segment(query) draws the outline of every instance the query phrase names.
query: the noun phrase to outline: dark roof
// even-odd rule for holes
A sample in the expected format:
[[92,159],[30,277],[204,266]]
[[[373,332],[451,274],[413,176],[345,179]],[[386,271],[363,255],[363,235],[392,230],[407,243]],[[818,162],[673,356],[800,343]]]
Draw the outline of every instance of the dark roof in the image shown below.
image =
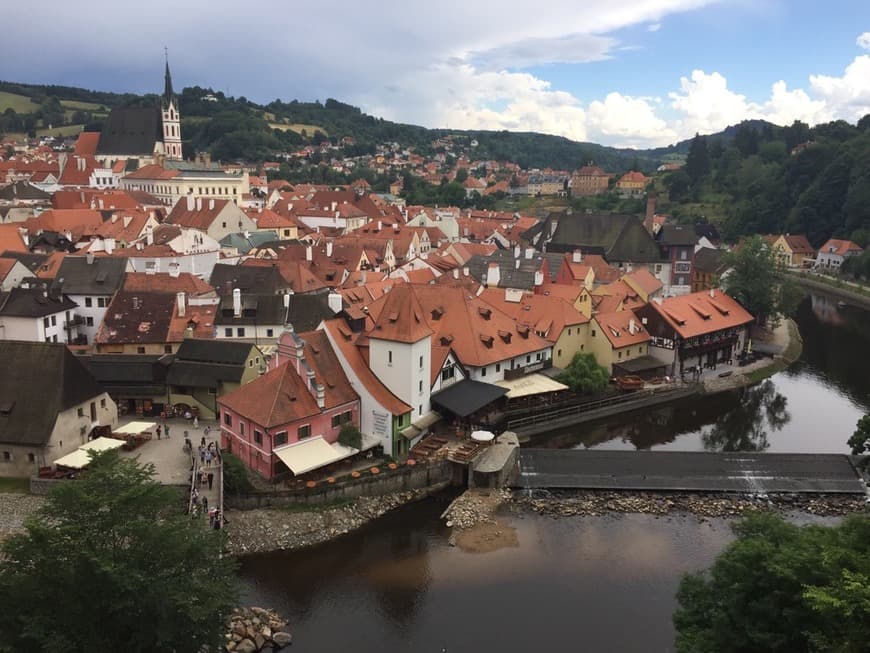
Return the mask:
[[48,259],[48,255],[44,254],[25,253],[10,251],[4,251],[1,256],[4,258],[14,258],[20,262],[32,272],[35,274],[39,271],[44,262]]
[[188,361],[180,361],[176,359],[169,370],[168,383],[175,386],[203,387],[216,388],[223,382],[231,382],[236,383],[240,382],[245,369],[243,364],[229,364],[207,363]]
[[99,396],[105,390],[63,344],[0,341],[0,359],[4,363],[0,372],[0,442],[10,444],[33,445],[38,446],[47,443],[54,428],[58,413]]
[[694,225],[695,232],[698,239],[705,237],[716,245],[721,239],[720,233],[715,225],[707,223],[699,223]]
[[695,252],[693,263],[694,269],[701,272],[713,274],[719,274],[727,268],[723,252],[717,249],[712,249],[704,247]]
[[550,232],[554,221],[556,225],[552,237],[547,242],[547,250],[555,252],[569,252],[579,248],[583,253],[602,254],[609,263],[622,262],[661,262],[663,258],[660,248],[638,218],[632,215],[606,214],[551,213],[546,222],[542,236]]
[[118,354],[79,355],[77,358],[112,396],[123,397],[152,397],[166,393],[166,384],[167,370],[174,357],[169,354],[160,355]]
[[185,360],[189,362],[212,363],[236,365],[244,364],[255,345],[247,343],[222,340],[212,340],[189,338],[183,341],[176,353],[175,361]]
[[155,143],[162,140],[162,118],[158,106],[152,107],[117,107],[112,109],[102,129],[97,149],[97,154],[142,154],[151,155],[154,151]]
[[116,294],[109,307],[97,334],[95,341],[102,344],[117,343],[144,344],[149,343],[165,343],[168,334],[176,298],[170,294],[121,290]]
[[77,304],[64,295],[58,295],[47,290],[43,287],[35,287],[33,288],[14,288],[7,293],[0,294],[0,315],[10,317],[39,318],[76,308]]
[[253,292],[274,294],[289,287],[281,275],[277,265],[272,267],[223,264],[219,263],[214,266],[209,283],[222,294],[228,286],[232,289],[238,289],[245,293]]
[[694,246],[698,239],[694,226],[665,224],[661,226],[655,238],[664,245],[675,246]]
[[[490,263],[497,263],[499,267],[499,281],[496,287],[505,288],[513,288],[531,290],[535,288],[535,274],[542,266],[544,258],[541,253],[535,252],[531,258],[526,258],[523,252],[519,259],[515,258],[513,250],[499,250],[488,256],[474,255],[466,264],[470,272],[479,282],[484,283]],[[515,267],[518,259],[520,263],[519,268]],[[493,287],[491,280],[487,285]]]
[[55,284],[62,288],[63,292],[70,294],[83,295],[112,295],[120,288],[124,281],[127,259],[112,257],[92,257],[89,264],[87,256],[65,256],[55,276]]
[[0,188],[0,200],[14,201],[23,200],[50,200],[51,194],[44,191],[26,181],[20,180]]
[[[233,317],[233,299],[231,295],[222,295],[220,306],[215,318],[215,327],[221,327],[235,325],[283,325],[291,322],[297,332],[314,330],[322,321],[334,317],[334,313],[329,308],[326,295],[293,294],[289,295],[258,295],[241,293],[242,317]],[[284,303],[286,297],[290,306],[285,310]]]
[[464,379],[432,395],[431,400],[432,404],[439,406],[460,417],[465,417],[484,407],[507,393],[508,389],[495,385],[469,379]]

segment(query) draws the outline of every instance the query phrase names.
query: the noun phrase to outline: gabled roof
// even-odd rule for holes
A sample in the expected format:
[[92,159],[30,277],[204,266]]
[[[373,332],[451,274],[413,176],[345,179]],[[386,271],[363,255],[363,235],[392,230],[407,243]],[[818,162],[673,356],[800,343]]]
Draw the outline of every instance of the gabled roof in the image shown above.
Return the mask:
[[126,265],[126,260],[107,257],[95,257],[89,258],[85,256],[65,256],[62,261],[55,276],[55,283],[64,293],[78,295],[111,295],[119,289],[124,281]]
[[684,339],[748,324],[754,320],[753,316],[735,300],[721,291],[709,290],[665,299],[648,303],[649,307],[654,310]]
[[40,318],[76,308],[77,304],[64,295],[57,295],[42,287],[32,287],[30,288],[14,288],[4,295],[5,302],[0,298],[0,316],[28,318]]
[[819,254],[836,254],[842,256],[844,256],[850,253],[860,253],[864,250],[852,241],[840,239],[829,239],[819,250]]
[[100,132],[94,132],[84,131],[79,133],[74,149],[74,153],[80,155],[96,155],[98,144],[101,136]]
[[579,248],[585,254],[600,254],[609,262],[661,262],[663,258],[658,245],[639,219],[633,215],[562,213],[549,215],[543,230],[544,234],[548,233],[550,225],[554,220],[558,222],[553,236],[548,245],[548,251],[564,251],[569,252]]
[[656,240],[665,245],[676,246],[694,246],[698,239],[695,227],[687,225],[667,224],[663,224],[656,234]]
[[637,316],[630,309],[621,311],[597,314],[592,318],[598,323],[600,332],[608,339],[613,349],[644,343],[650,341],[650,335]]
[[206,294],[214,292],[214,288],[191,273],[180,273],[176,276],[169,273],[157,273],[153,274],[141,272],[127,272],[123,284],[124,290],[130,292],[148,292],[176,294],[181,291],[193,296]]
[[140,168],[126,175],[124,179],[143,179],[147,180],[162,179],[171,179],[178,176],[182,173],[176,169],[168,169],[155,164],[151,164]]
[[266,428],[273,428],[318,415],[322,412],[306,385],[306,381],[301,378],[291,363],[287,362],[272,370],[219,399],[219,403],[254,423]]
[[695,252],[693,266],[695,270],[708,274],[721,274],[727,267],[725,260],[724,254],[721,250],[708,248],[704,247]]
[[[166,223],[207,231],[225,208],[233,202],[225,199],[210,199],[201,202],[197,201],[193,208],[188,208],[188,202],[182,197],[174,206],[166,219]],[[239,214],[243,215],[242,211],[237,209]]]
[[785,234],[783,237],[788,246],[794,254],[814,255],[815,251],[809,242],[805,235],[795,234]]
[[162,118],[158,106],[151,107],[117,107],[112,109],[102,128],[96,150],[97,154],[142,154],[149,155],[153,154],[156,141],[162,141]]
[[37,446],[45,445],[51,436],[58,414],[63,411],[101,395],[104,391],[87,370],[63,344],[55,344],[9,341],[0,341],[0,359],[3,363],[0,373],[0,443]]
[[33,185],[28,181],[20,180],[0,188],[0,200],[13,202],[18,201],[47,201],[51,199],[51,194],[48,193]]
[[372,338],[407,343],[415,343],[432,334],[433,330],[427,324],[419,301],[413,291],[411,284],[399,284],[393,288],[382,303],[380,313],[368,335]]

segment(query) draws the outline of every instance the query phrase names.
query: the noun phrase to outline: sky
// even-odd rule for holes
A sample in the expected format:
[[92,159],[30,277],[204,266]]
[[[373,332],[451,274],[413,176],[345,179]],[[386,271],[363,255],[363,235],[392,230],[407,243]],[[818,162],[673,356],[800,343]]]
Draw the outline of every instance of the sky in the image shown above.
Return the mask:
[[436,2],[385,0],[363,3],[338,0],[260,0],[250,4],[220,0],[151,0],[145,5],[114,0],[47,0],[37,13],[30,1],[4,0],[4,33],[0,40],[0,80],[69,85],[116,92],[162,92],[164,45],[168,50],[175,88],[196,85],[265,103],[275,99],[324,100],[331,97],[386,119],[437,128],[535,131],[608,145],[645,148],[667,145],[700,133],[713,133],[744,119],[761,118],[783,125],[798,119],[813,124],[841,118],[853,123],[870,111],[870,0],[605,0],[594,4],[572,0],[441,0]]

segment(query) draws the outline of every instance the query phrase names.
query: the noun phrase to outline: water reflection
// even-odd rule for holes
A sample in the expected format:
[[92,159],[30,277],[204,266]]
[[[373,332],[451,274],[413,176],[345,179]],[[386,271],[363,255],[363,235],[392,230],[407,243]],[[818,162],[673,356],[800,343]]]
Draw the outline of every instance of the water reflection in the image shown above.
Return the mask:
[[748,451],[761,452],[769,448],[768,430],[779,431],[791,420],[787,407],[787,398],[777,391],[774,382],[768,379],[758,385],[740,390],[738,406],[719,417],[710,428],[704,429],[701,437],[705,449],[711,451]]

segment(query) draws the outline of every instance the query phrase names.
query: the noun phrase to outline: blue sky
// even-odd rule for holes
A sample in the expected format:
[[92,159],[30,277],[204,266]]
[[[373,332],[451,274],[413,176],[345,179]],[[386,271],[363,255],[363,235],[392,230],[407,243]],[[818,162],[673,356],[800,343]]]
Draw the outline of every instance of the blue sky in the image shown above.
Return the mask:
[[250,8],[223,0],[151,0],[148,11],[107,0],[74,0],[54,5],[50,22],[21,0],[7,0],[7,24],[16,26],[0,44],[0,79],[75,85],[114,91],[160,91],[163,44],[168,45],[176,86],[199,84],[257,100],[337,98],[389,119],[435,127],[534,130],[608,144],[645,147],[665,145],[698,132],[709,133],[746,118],[764,118],[783,124],[798,118],[813,123],[842,118],[853,122],[870,111],[870,2],[831,0],[824,2],[773,0],[612,0],[598,5],[567,0],[476,2],[445,0],[435,3],[382,0],[365,6],[340,0],[301,4],[283,0],[261,0]]

